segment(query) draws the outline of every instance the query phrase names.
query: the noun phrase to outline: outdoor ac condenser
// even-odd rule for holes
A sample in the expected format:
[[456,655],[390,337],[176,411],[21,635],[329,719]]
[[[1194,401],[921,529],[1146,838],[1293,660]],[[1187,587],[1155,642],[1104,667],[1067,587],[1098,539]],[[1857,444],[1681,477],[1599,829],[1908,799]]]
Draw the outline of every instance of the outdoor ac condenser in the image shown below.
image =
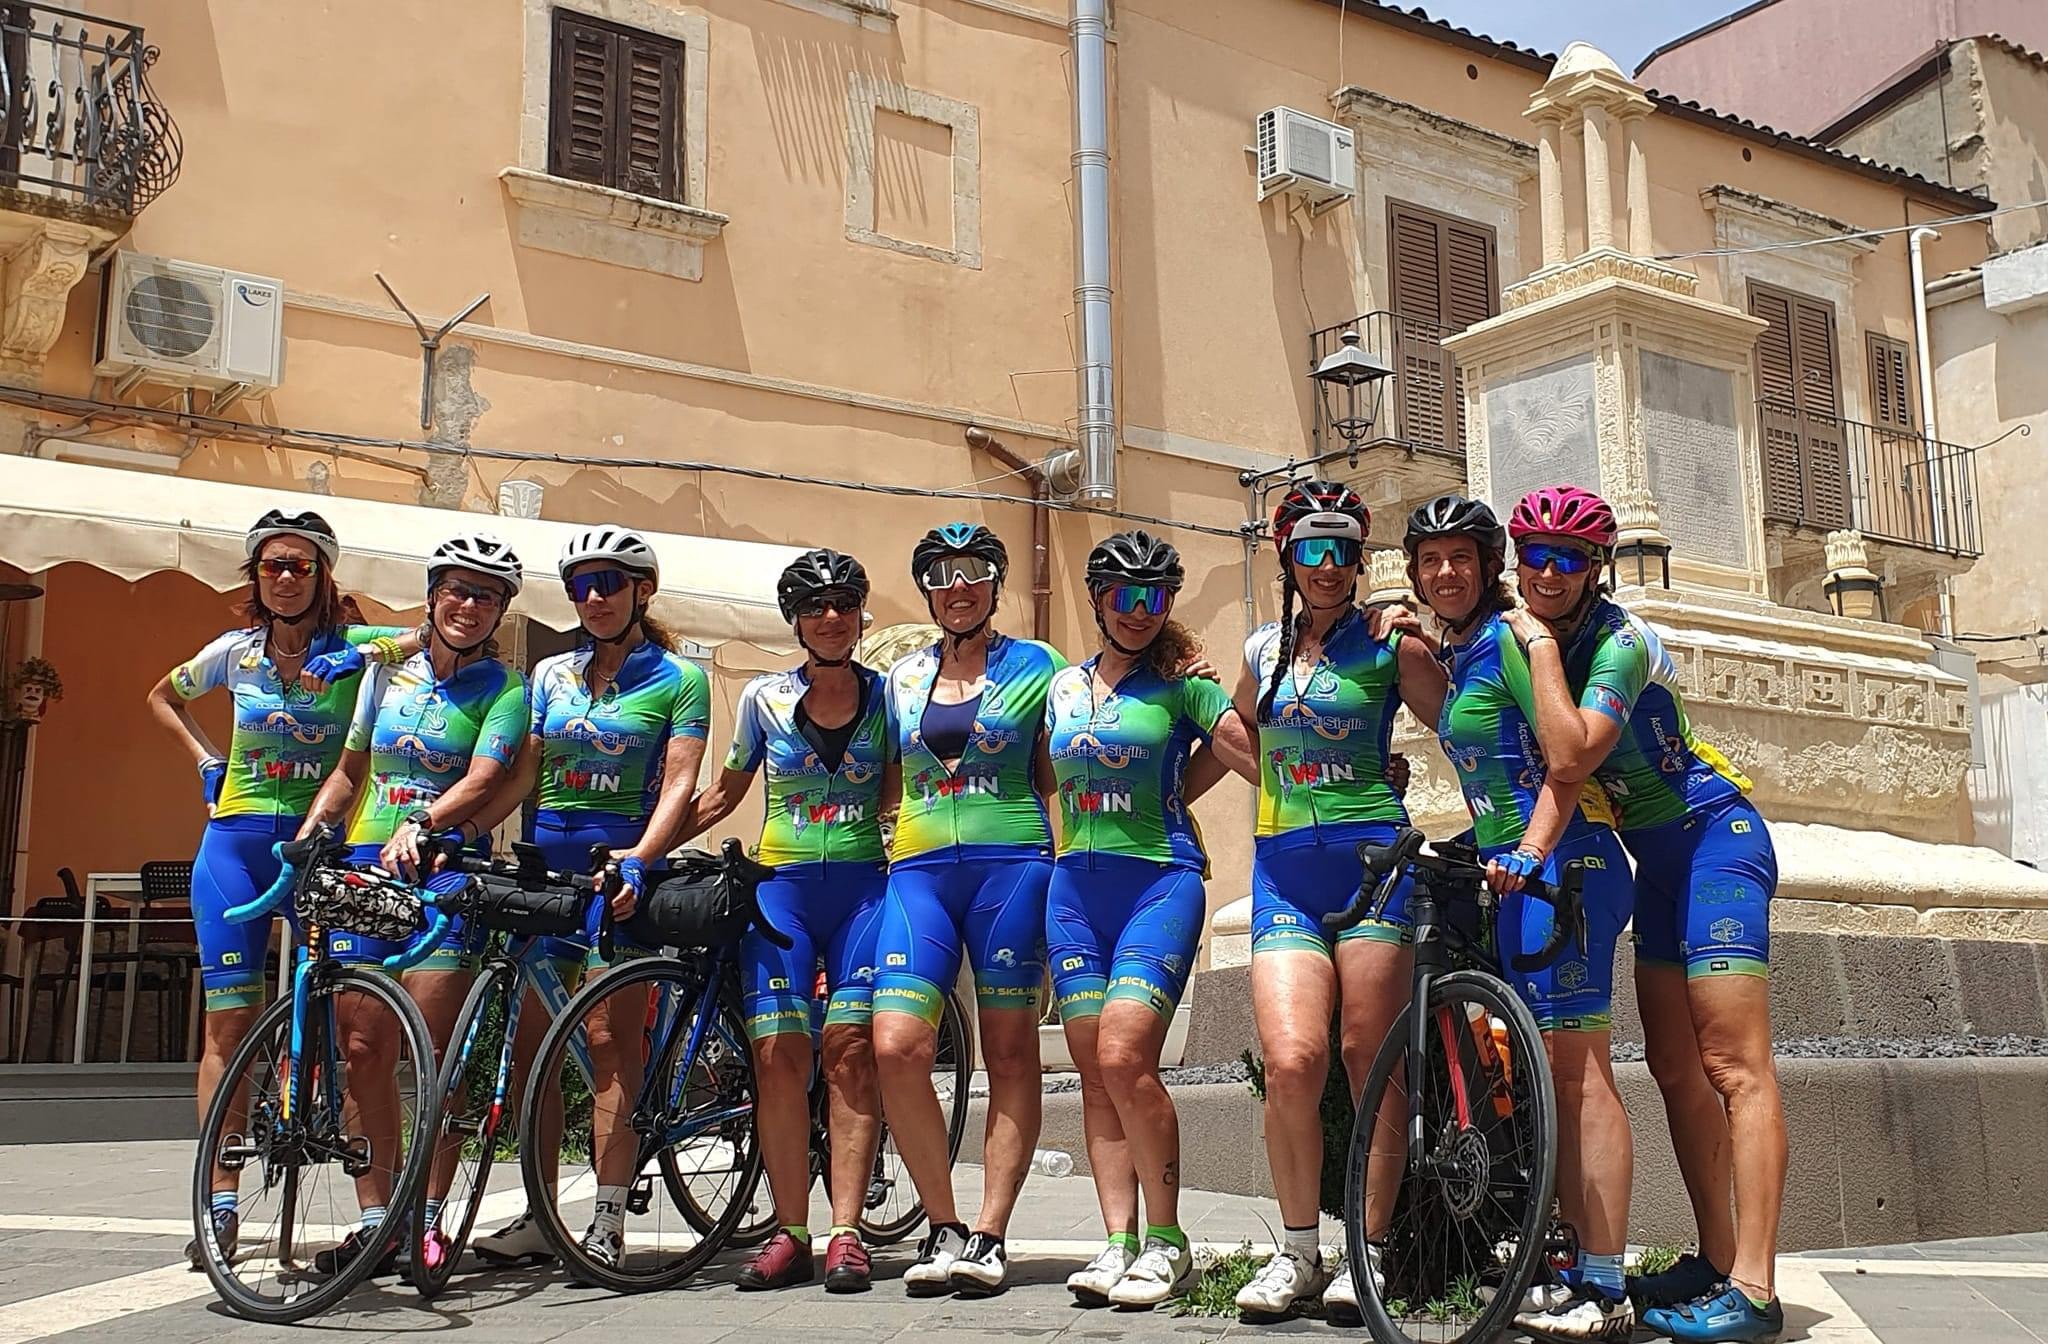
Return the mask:
[[97,344],[95,374],[118,377],[140,371],[148,381],[195,387],[265,389],[277,386],[282,376],[282,328],[283,284],[278,280],[124,250],[115,253],[109,263]]
[[1275,107],[1260,115],[1255,132],[1260,201],[1286,191],[1318,204],[1356,195],[1357,179],[1353,132],[1339,125],[1286,107]]

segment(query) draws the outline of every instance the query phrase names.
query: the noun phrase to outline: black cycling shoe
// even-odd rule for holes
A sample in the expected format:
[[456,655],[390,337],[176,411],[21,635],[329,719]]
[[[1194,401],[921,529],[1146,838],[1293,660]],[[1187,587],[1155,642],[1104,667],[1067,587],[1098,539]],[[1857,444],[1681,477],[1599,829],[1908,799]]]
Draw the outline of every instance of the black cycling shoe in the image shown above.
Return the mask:
[[330,1276],[351,1265],[361,1255],[370,1249],[373,1241],[377,1243],[381,1255],[368,1277],[382,1277],[394,1274],[400,1247],[383,1239],[383,1230],[381,1226],[367,1230],[360,1228],[353,1231],[336,1247],[316,1253],[313,1266],[317,1273]]

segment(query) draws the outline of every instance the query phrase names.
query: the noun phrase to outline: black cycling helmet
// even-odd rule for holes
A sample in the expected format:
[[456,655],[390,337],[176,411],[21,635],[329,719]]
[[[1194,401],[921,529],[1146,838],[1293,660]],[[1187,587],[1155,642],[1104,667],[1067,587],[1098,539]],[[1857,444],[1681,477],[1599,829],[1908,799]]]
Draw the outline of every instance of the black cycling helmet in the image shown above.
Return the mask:
[[1504,568],[1506,553],[1506,531],[1490,507],[1483,502],[1454,493],[1438,496],[1415,509],[1409,517],[1403,543],[1410,560],[1414,560],[1423,541],[1439,537],[1465,536],[1473,539],[1483,558],[1489,557]]
[[852,556],[824,547],[805,552],[788,565],[777,580],[778,605],[785,620],[794,623],[798,607],[805,599],[825,592],[838,591],[855,593],[864,604],[870,592],[870,582],[864,567]]
[[1086,561],[1086,583],[1092,593],[1115,584],[1155,585],[1176,592],[1183,586],[1185,573],[1179,553],[1171,544],[1143,530],[1134,530],[1108,536],[1094,547]]
[[931,530],[914,546],[911,561],[912,578],[921,584],[932,562],[947,555],[962,554],[979,557],[993,566],[998,586],[1006,575],[1008,562],[1007,550],[1000,538],[985,525],[965,522],[953,522]]
[[1310,531],[1315,535],[1340,537],[1362,542],[1371,527],[1369,509],[1362,497],[1350,487],[1340,482],[1325,480],[1311,480],[1294,484],[1276,506],[1272,521],[1272,532],[1276,550],[1285,555],[1297,529],[1308,520],[1316,520]]
[[339,559],[339,543],[333,528],[321,515],[310,510],[296,513],[273,509],[264,513],[250,529],[245,539],[245,555],[253,561],[266,542],[280,536],[297,536],[313,545],[330,571]]

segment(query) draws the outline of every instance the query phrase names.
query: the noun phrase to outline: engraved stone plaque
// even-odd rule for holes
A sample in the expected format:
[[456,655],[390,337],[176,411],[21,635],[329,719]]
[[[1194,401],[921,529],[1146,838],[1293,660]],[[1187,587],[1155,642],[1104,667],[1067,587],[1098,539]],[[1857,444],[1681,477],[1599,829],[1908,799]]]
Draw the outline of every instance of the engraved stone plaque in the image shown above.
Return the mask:
[[1658,504],[1662,528],[1673,542],[1675,553],[1712,563],[1745,566],[1750,563],[1739,434],[1735,414],[1733,377],[1728,371],[1645,350],[1639,355],[1642,424],[1650,489]]
[[1545,484],[1568,483],[1599,490],[1600,470],[1595,411],[1594,358],[1590,355],[1545,366],[1490,388],[1485,395],[1491,497],[1488,501],[1503,519],[1524,494]]

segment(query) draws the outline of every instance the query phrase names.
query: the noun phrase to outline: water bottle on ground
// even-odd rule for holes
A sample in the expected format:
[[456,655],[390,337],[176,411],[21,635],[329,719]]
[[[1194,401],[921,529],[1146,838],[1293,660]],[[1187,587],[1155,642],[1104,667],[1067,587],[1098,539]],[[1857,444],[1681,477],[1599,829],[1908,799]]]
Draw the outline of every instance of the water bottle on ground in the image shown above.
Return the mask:
[[1039,1149],[1034,1151],[1030,1165],[1031,1172],[1036,1175],[1058,1178],[1070,1176],[1075,1168],[1072,1156],[1061,1150]]

